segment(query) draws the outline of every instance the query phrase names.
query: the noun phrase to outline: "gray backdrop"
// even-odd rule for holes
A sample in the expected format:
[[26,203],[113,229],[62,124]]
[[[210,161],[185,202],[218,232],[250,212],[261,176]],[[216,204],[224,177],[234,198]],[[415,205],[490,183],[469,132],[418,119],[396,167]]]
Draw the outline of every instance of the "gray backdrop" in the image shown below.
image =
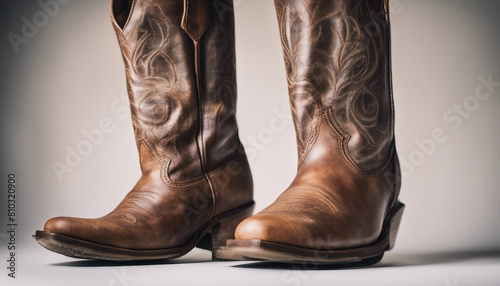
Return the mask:
[[[101,216],[112,210],[133,186],[140,175],[137,153],[127,106],[124,71],[118,46],[109,21],[108,1],[70,1],[45,19],[39,12],[43,11],[37,1],[4,1],[0,4],[1,18],[0,44],[2,60],[0,65],[1,135],[1,184],[2,194],[0,221],[5,225],[6,176],[10,172],[16,172],[18,182],[18,237],[21,260],[29,260],[31,255],[55,255],[44,250],[30,237],[48,218],[61,215],[91,217]],[[407,205],[395,252],[440,252],[491,251],[500,249],[499,207],[500,159],[499,113],[500,103],[500,21],[498,17],[500,2],[458,0],[400,1],[392,0],[393,64],[397,140],[404,176],[401,198]],[[272,0],[240,0],[236,4],[238,84],[239,95],[238,112],[240,135],[249,153],[255,182],[255,197],[258,211],[271,203],[288,185],[294,177],[296,166],[295,134],[289,116],[286,82],[276,18]],[[84,133],[97,128],[102,120],[111,122],[113,129],[84,156],[59,178],[52,168],[55,162],[67,165],[66,158],[69,149],[75,149],[86,140]],[[7,35],[23,35],[23,16],[31,22],[34,18],[41,27],[27,32],[24,42],[13,46]],[[3,260],[6,240],[4,231],[0,237]]]

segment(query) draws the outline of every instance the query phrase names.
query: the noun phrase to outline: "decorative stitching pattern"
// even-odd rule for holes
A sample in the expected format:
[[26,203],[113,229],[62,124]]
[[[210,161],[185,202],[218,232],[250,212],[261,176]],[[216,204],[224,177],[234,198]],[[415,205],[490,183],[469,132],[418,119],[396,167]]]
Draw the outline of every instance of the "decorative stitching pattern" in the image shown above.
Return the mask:
[[[318,116],[325,109],[330,109],[327,113],[336,124],[345,142],[343,151],[355,168],[365,174],[375,173],[383,169],[392,152],[392,106],[390,102],[390,88],[386,82],[388,70],[385,55],[382,51],[386,50],[386,23],[381,23],[386,17],[378,18],[367,1],[351,1],[341,9],[324,9],[324,5],[337,5],[327,1],[296,1],[302,4],[289,5],[286,0],[277,0],[276,4],[285,61],[292,111],[295,121],[299,154],[299,160],[307,154],[307,143],[314,140],[314,128],[317,124]],[[368,20],[358,21],[360,15],[369,15]]]
[[[134,30],[128,30],[125,36],[114,22],[114,26],[124,50],[123,55],[127,71],[127,82],[129,94],[133,126],[137,137],[150,151],[154,158],[162,162],[169,161],[170,169],[176,180],[182,180],[195,177],[202,174],[198,159],[187,150],[196,148],[195,136],[196,136],[197,117],[191,110],[196,101],[195,81],[189,73],[189,65],[192,59],[187,59],[186,55],[175,53],[180,47],[190,49],[185,33],[174,20],[156,3],[148,1],[140,11],[132,11],[128,21],[141,23],[134,26]],[[130,42],[124,39],[129,37],[133,38],[133,47],[130,47]]]

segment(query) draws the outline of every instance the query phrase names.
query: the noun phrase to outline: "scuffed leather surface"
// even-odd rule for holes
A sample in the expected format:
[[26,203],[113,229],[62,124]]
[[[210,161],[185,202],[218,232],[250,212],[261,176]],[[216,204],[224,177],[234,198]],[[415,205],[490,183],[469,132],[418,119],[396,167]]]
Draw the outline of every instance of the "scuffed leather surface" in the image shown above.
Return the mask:
[[[380,234],[385,216],[397,197],[399,190],[399,169],[394,143],[390,71],[389,28],[385,1],[369,0],[275,0],[286,68],[292,112],[296,129],[299,155],[298,173],[287,190],[280,195],[275,202],[258,214],[243,221],[236,230],[236,239],[257,239],[316,249],[343,249],[368,245],[376,240]],[[375,32],[367,35],[367,26]],[[379,19],[374,19],[374,14],[379,15]]]
[[[127,24],[122,28],[112,19],[124,58],[133,125],[140,157],[142,177],[115,210],[103,217],[95,219],[61,217],[50,219],[44,227],[47,231],[107,245],[135,249],[160,249],[178,246],[184,243],[205,223],[213,217],[252,201],[252,178],[246,156],[239,141],[235,116],[236,95],[234,45],[234,28],[232,12],[225,12],[225,18],[211,17],[209,25],[198,36],[200,43],[195,42],[183,27],[183,15],[189,15],[187,9],[195,9],[197,14],[215,15],[213,1],[192,1],[187,7],[183,0],[135,0]],[[195,27],[199,27],[199,22],[185,27]],[[199,44],[199,54],[194,48]]]

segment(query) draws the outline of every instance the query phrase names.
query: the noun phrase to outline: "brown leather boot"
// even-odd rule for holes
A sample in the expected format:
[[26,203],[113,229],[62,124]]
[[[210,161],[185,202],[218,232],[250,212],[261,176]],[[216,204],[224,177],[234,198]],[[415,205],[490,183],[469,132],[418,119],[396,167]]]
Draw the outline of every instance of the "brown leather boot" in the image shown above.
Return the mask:
[[298,144],[298,173],[289,188],[279,196],[275,202],[258,214],[246,219],[236,228],[236,240],[229,240],[222,256],[228,258],[243,258],[290,262],[340,263],[359,262],[370,264],[378,262],[386,250],[393,248],[404,205],[398,201],[400,187],[400,170],[395,146],[390,59],[390,35],[388,3],[382,0],[275,0],[287,72],[288,85]]
[[114,0],[111,5],[111,14],[125,64],[132,119],[140,157],[142,177],[117,208],[108,215],[95,219],[59,217],[48,220],[43,231],[37,231],[34,238],[47,249],[72,257],[112,260],[136,260],[174,258],[185,254],[196,246],[212,250],[213,257],[217,257],[218,248],[229,238],[233,238],[236,225],[253,212],[252,178],[246,156],[239,140],[235,116],[236,94],[234,31],[233,12],[228,10],[221,11],[215,1],[161,0],[134,0],[131,6],[129,1]]

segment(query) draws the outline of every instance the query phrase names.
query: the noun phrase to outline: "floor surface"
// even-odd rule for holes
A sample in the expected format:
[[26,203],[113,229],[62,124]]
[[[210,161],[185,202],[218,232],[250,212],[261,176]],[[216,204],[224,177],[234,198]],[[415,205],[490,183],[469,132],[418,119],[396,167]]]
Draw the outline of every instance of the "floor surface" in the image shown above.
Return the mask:
[[149,263],[113,263],[98,261],[80,260],[69,258],[52,253],[40,247],[36,247],[20,253],[15,279],[8,278],[3,273],[0,285],[24,285],[76,286],[81,285],[90,286],[106,285],[123,286],[148,285],[271,285],[433,285],[451,286],[482,285],[500,285],[500,253],[412,254],[389,252],[379,264],[366,268],[343,268],[312,265],[294,266],[272,263],[239,261],[221,262],[212,262],[208,251],[196,249],[185,256],[174,260]]

